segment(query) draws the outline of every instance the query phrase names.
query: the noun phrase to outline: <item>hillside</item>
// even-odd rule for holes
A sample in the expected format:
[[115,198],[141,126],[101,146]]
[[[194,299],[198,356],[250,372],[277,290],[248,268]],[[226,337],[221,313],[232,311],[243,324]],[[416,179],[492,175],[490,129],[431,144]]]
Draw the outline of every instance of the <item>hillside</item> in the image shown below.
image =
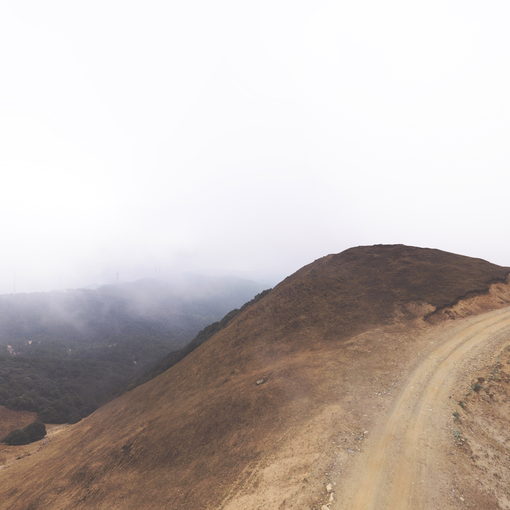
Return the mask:
[[118,394],[155,363],[172,351],[183,349],[202,328],[255,295],[261,289],[253,282],[236,278],[216,278],[193,275],[183,275],[168,281],[144,280],[95,288],[44,293],[0,295],[0,403],[12,409],[38,412],[42,420],[52,423],[75,422]]
[[15,429],[22,428],[36,420],[36,416],[35,413],[28,412],[24,411],[14,411],[3,406],[0,406],[0,438],[4,437],[11,431]]
[[393,396],[431,349],[440,348],[457,325],[472,320],[471,315],[509,305],[510,295],[506,280],[510,270],[485,261],[438,251],[397,245],[353,248],[337,255],[329,255],[301,269],[229,321],[211,337],[164,373],[109,403],[58,436],[38,452],[0,472],[0,508],[11,509],[185,509],[305,509],[334,508],[342,494],[335,493],[345,473],[355,472],[355,464],[363,460],[363,445],[384,415],[392,408]]

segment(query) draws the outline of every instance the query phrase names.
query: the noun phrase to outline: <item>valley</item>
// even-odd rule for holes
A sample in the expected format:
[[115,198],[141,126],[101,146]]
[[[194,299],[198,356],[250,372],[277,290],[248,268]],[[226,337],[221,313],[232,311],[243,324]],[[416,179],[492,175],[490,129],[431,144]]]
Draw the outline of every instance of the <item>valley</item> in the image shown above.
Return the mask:
[[12,409],[37,413],[45,423],[73,423],[84,417],[146,376],[167,355],[184,349],[201,329],[253,297],[260,289],[259,285],[250,281],[229,277],[215,278],[196,275],[182,275],[172,281],[143,280],[95,288],[43,293],[0,295],[0,404]]

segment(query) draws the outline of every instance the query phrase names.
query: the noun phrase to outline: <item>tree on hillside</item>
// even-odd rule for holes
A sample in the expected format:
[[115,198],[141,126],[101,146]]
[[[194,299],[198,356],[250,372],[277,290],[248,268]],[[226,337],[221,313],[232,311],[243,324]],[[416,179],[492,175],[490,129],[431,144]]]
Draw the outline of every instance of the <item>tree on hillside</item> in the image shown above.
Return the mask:
[[46,436],[46,429],[45,424],[39,421],[35,421],[22,429],[17,429],[9,433],[3,440],[3,442],[9,445],[21,445],[28,444],[41,439]]

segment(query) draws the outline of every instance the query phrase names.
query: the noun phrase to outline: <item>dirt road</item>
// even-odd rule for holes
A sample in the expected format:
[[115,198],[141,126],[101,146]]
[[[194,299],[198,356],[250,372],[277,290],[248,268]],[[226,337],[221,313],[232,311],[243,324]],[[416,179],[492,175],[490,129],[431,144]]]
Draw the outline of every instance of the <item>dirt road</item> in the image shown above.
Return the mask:
[[440,423],[444,423],[445,413],[450,415],[449,398],[459,372],[466,368],[463,364],[501,340],[503,333],[510,337],[510,309],[506,308],[463,321],[458,326],[443,329],[437,346],[420,361],[410,375],[390,411],[372,433],[350,476],[343,482],[336,508],[355,510],[405,510],[428,509],[432,508],[427,492],[435,490],[427,480],[441,450],[436,440]]

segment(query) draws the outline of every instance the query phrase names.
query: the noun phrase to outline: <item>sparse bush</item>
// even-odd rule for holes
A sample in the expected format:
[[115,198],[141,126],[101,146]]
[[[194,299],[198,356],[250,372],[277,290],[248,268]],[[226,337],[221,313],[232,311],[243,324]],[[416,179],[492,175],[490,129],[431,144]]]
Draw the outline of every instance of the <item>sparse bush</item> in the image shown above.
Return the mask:
[[476,392],[476,393],[480,392],[480,391],[483,387],[478,381],[471,386],[472,390]]
[[457,444],[458,445],[463,445],[465,442],[466,441],[462,434],[462,432],[458,430],[453,430],[453,434],[455,441]]

